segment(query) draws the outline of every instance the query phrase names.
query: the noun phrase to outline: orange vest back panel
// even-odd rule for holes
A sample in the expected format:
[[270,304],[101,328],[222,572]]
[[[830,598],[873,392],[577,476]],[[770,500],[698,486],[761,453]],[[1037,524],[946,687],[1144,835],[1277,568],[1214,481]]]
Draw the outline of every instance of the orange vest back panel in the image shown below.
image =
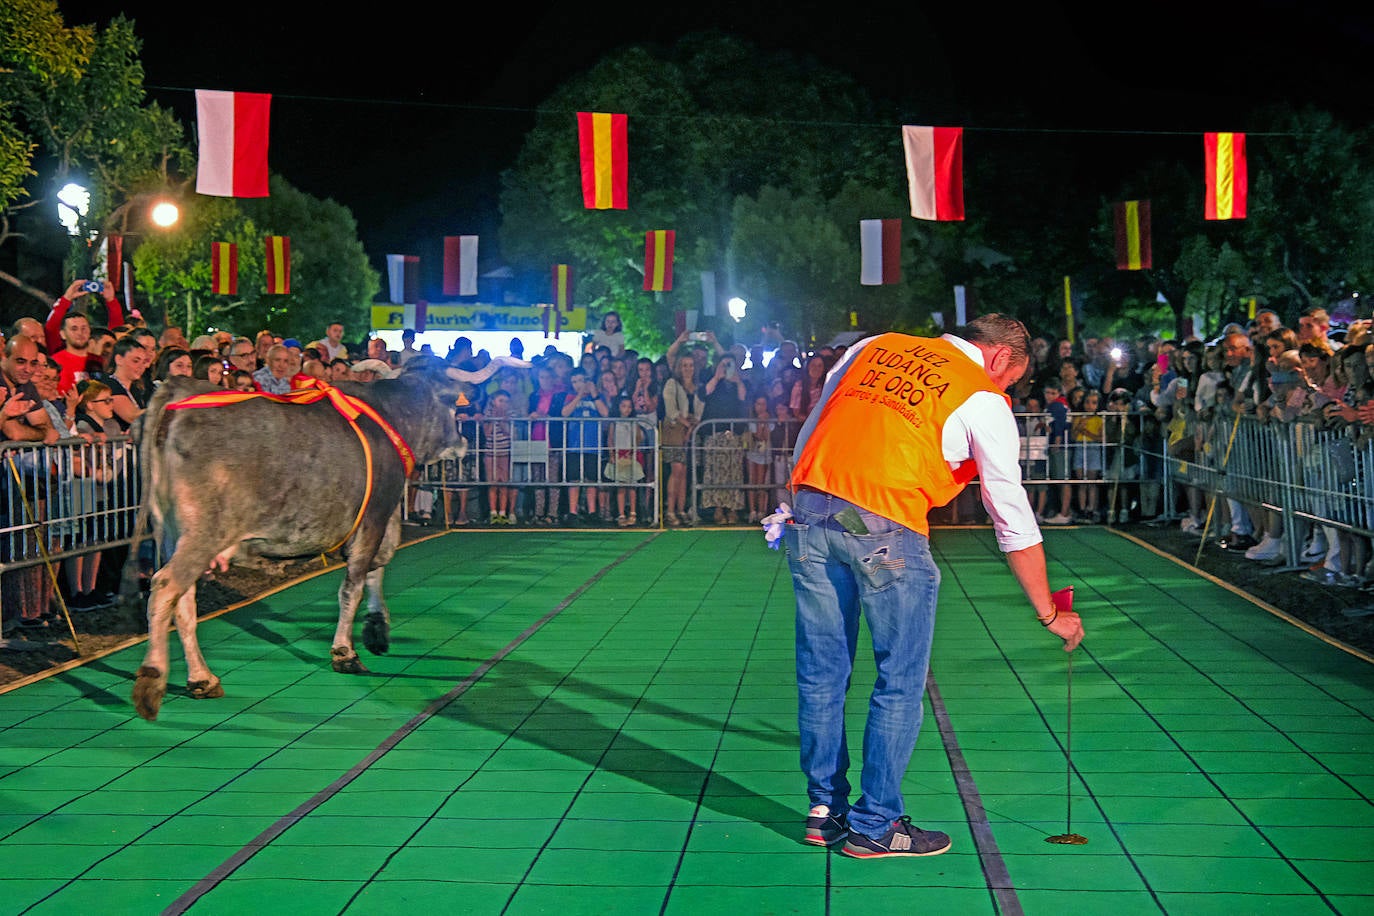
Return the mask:
[[981,366],[948,341],[889,332],[870,341],[854,357],[828,398],[819,406],[819,418],[795,463],[790,485],[811,487],[837,496],[922,533],[928,533],[927,511],[951,501],[978,471],[971,460],[952,470],[942,454],[942,431],[948,416],[978,390],[1001,394]]

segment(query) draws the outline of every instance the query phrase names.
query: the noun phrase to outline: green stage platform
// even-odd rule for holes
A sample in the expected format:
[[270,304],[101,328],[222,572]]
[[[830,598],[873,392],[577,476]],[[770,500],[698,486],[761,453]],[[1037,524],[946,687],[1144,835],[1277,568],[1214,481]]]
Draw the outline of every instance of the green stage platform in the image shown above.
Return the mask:
[[[951,833],[955,846],[944,857],[863,862],[800,843],[805,796],[797,767],[790,580],[782,553],[766,550],[758,530],[451,532],[402,549],[386,575],[394,634],[391,654],[365,657],[371,676],[334,675],[327,664],[340,572],[333,569],[201,624],[201,642],[228,695],[208,702],[185,698],[179,653],[159,721],[141,721],[128,700],[141,644],[5,692],[0,699],[0,914],[643,914],[888,912],[1082,914],[1374,913],[1374,665],[1175,562],[1102,528],[1046,532],[1053,582],[1073,585],[1090,635],[1073,659],[1071,754],[1066,756],[1067,657],[1033,620],[986,529],[944,529],[932,539],[945,574],[926,721],[905,786],[913,820]],[[857,749],[872,661],[860,655],[849,725]],[[1045,842],[1071,830],[1089,839],[1079,847]]]

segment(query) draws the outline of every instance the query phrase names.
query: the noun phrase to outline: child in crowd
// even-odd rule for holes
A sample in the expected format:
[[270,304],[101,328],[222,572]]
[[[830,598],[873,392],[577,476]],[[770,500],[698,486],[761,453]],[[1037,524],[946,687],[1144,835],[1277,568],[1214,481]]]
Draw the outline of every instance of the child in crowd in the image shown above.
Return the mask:
[[[1086,481],[1101,481],[1103,474],[1103,450],[1104,418],[1099,411],[1101,393],[1095,389],[1087,389],[1083,391],[1081,408],[1082,414],[1072,420],[1072,436],[1076,451],[1073,472],[1075,478]],[[1096,483],[1086,483],[1077,487],[1079,519],[1086,522],[1099,522],[1100,485]]]
[[771,438],[774,425],[770,413],[768,400],[763,394],[754,398],[752,408],[753,416],[745,434],[745,454],[748,488],[746,496],[749,513],[748,520],[750,524],[758,522],[772,511],[768,504],[770,495],[768,485],[772,461],[771,454]]
[[[597,484],[601,471],[598,460],[601,436],[599,423],[588,421],[609,416],[609,407],[599,396],[595,382],[579,367],[571,372],[572,395],[568,397],[561,412],[564,418],[573,420],[565,425],[565,448],[564,471],[568,484],[568,524],[595,524],[597,504]],[[586,515],[579,519],[580,500],[584,492],[586,496]]]
[[[1070,438],[1072,427],[1069,402],[1063,395],[1059,381],[1051,378],[1044,383],[1043,390],[1046,411],[1049,415],[1048,430],[1048,454],[1050,479],[1058,481],[1068,481],[1070,476]],[[1060,496],[1058,511],[1055,515],[1043,517],[1043,523],[1051,525],[1066,525],[1072,523],[1072,485],[1066,482],[1059,486]]]
[[511,395],[502,388],[491,395],[482,424],[483,441],[485,448],[484,465],[489,488],[490,511],[489,525],[515,525],[514,497],[515,489],[509,486],[511,461],[512,422],[510,415]]
[[616,398],[616,419],[607,426],[607,447],[610,458],[604,469],[604,478],[613,485],[618,515],[616,524],[620,527],[628,527],[637,524],[635,504],[635,485],[644,479],[644,469],[637,456],[644,440],[643,427],[635,415],[633,398],[627,394]]
[[1041,398],[1029,394],[1024,400],[1021,413],[1026,416],[1018,416],[1026,451],[1023,457],[1023,477],[1031,504],[1037,519],[1043,519],[1047,503],[1049,490],[1047,485],[1035,481],[1044,481],[1048,474],[1048,424]]

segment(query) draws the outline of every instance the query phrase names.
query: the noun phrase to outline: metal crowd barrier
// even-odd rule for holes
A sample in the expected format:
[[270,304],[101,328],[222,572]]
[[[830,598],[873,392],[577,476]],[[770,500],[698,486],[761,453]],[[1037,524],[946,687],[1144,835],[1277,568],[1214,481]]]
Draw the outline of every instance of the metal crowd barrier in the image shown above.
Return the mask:
[[[1374,537],[1374,477],[1374,438],[1364,435],[1361,425],[1318,426],[1307,422],[1264,421],[1249,415],[1219,419],[1204,431],[1205,443],[1195,460],[1187,465],[1177,462],[1169,466],[1172,481],[1201,488],[1213,496],[1280,513],[1287,531],[1314,525],[1333,528],[1367,538]],[[1286,536],[1287,562],[1295,567],[1303,539]]]
[[138,451],[127,436],[118,436],[101,443],[89,443],[79,438],[64,439],[50,445],[15,442],[0,443],[4,463],[0,495],[0,573],[131,543],[140,494]]
[[[628,491],[638,524],[657,525],[659,520],[661,481],[657,421],[642,417],[550,418],[463,422],[459,426],[466,443],[460,455],[434,462],[418,470],[408,483],[402,517],[412,521],[418,516],[429,516],[447,524],[481,522],[489,517],[492,490],[501,486],[515,490],[516,514],[523,524],[552,517],[561,520],[568,510],[566,500],[576,488],[581,506],[586,506],[585,490],[596,489],[601,519],[607,511],[612,522],[619,517],[617,492]],[[457,516],[463,503],[468,507],[461,521]],[[638,433],[635,439],[626,438],[630,431]]]

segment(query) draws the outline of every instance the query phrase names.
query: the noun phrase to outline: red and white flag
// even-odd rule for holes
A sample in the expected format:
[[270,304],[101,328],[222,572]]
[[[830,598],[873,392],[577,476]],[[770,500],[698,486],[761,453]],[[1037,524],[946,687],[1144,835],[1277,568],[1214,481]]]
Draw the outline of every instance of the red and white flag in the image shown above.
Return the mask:
[[860,221],[861,249],[861,272],[860,281],[862,285],[874,285],[895,284],[901,281],[900,261],[901,257],[901,223],[899,219],[869,219]]
[[964,219],[962,176],[962,128],[914,126],[904,125],[902,130],[912,216],[923,220],[955,221]]
[[419,256],[391,254],[387,256],[387,263],[390,301],[394,304],[407,304],[417,302],[419,289]]
[[228,197],[268,197],[268,155],[271,94],[196,90],[199,149],[196,192],[204,195]]
[[211,291],[216,294],[237,295],[238,261],[236,244],[224,242],[212,242],[211,268],[212,272]]
[[477,275],[478,236],[474,235],[462,235],[444,237],[443,292],[444,296],[476,296],[478,292]]

